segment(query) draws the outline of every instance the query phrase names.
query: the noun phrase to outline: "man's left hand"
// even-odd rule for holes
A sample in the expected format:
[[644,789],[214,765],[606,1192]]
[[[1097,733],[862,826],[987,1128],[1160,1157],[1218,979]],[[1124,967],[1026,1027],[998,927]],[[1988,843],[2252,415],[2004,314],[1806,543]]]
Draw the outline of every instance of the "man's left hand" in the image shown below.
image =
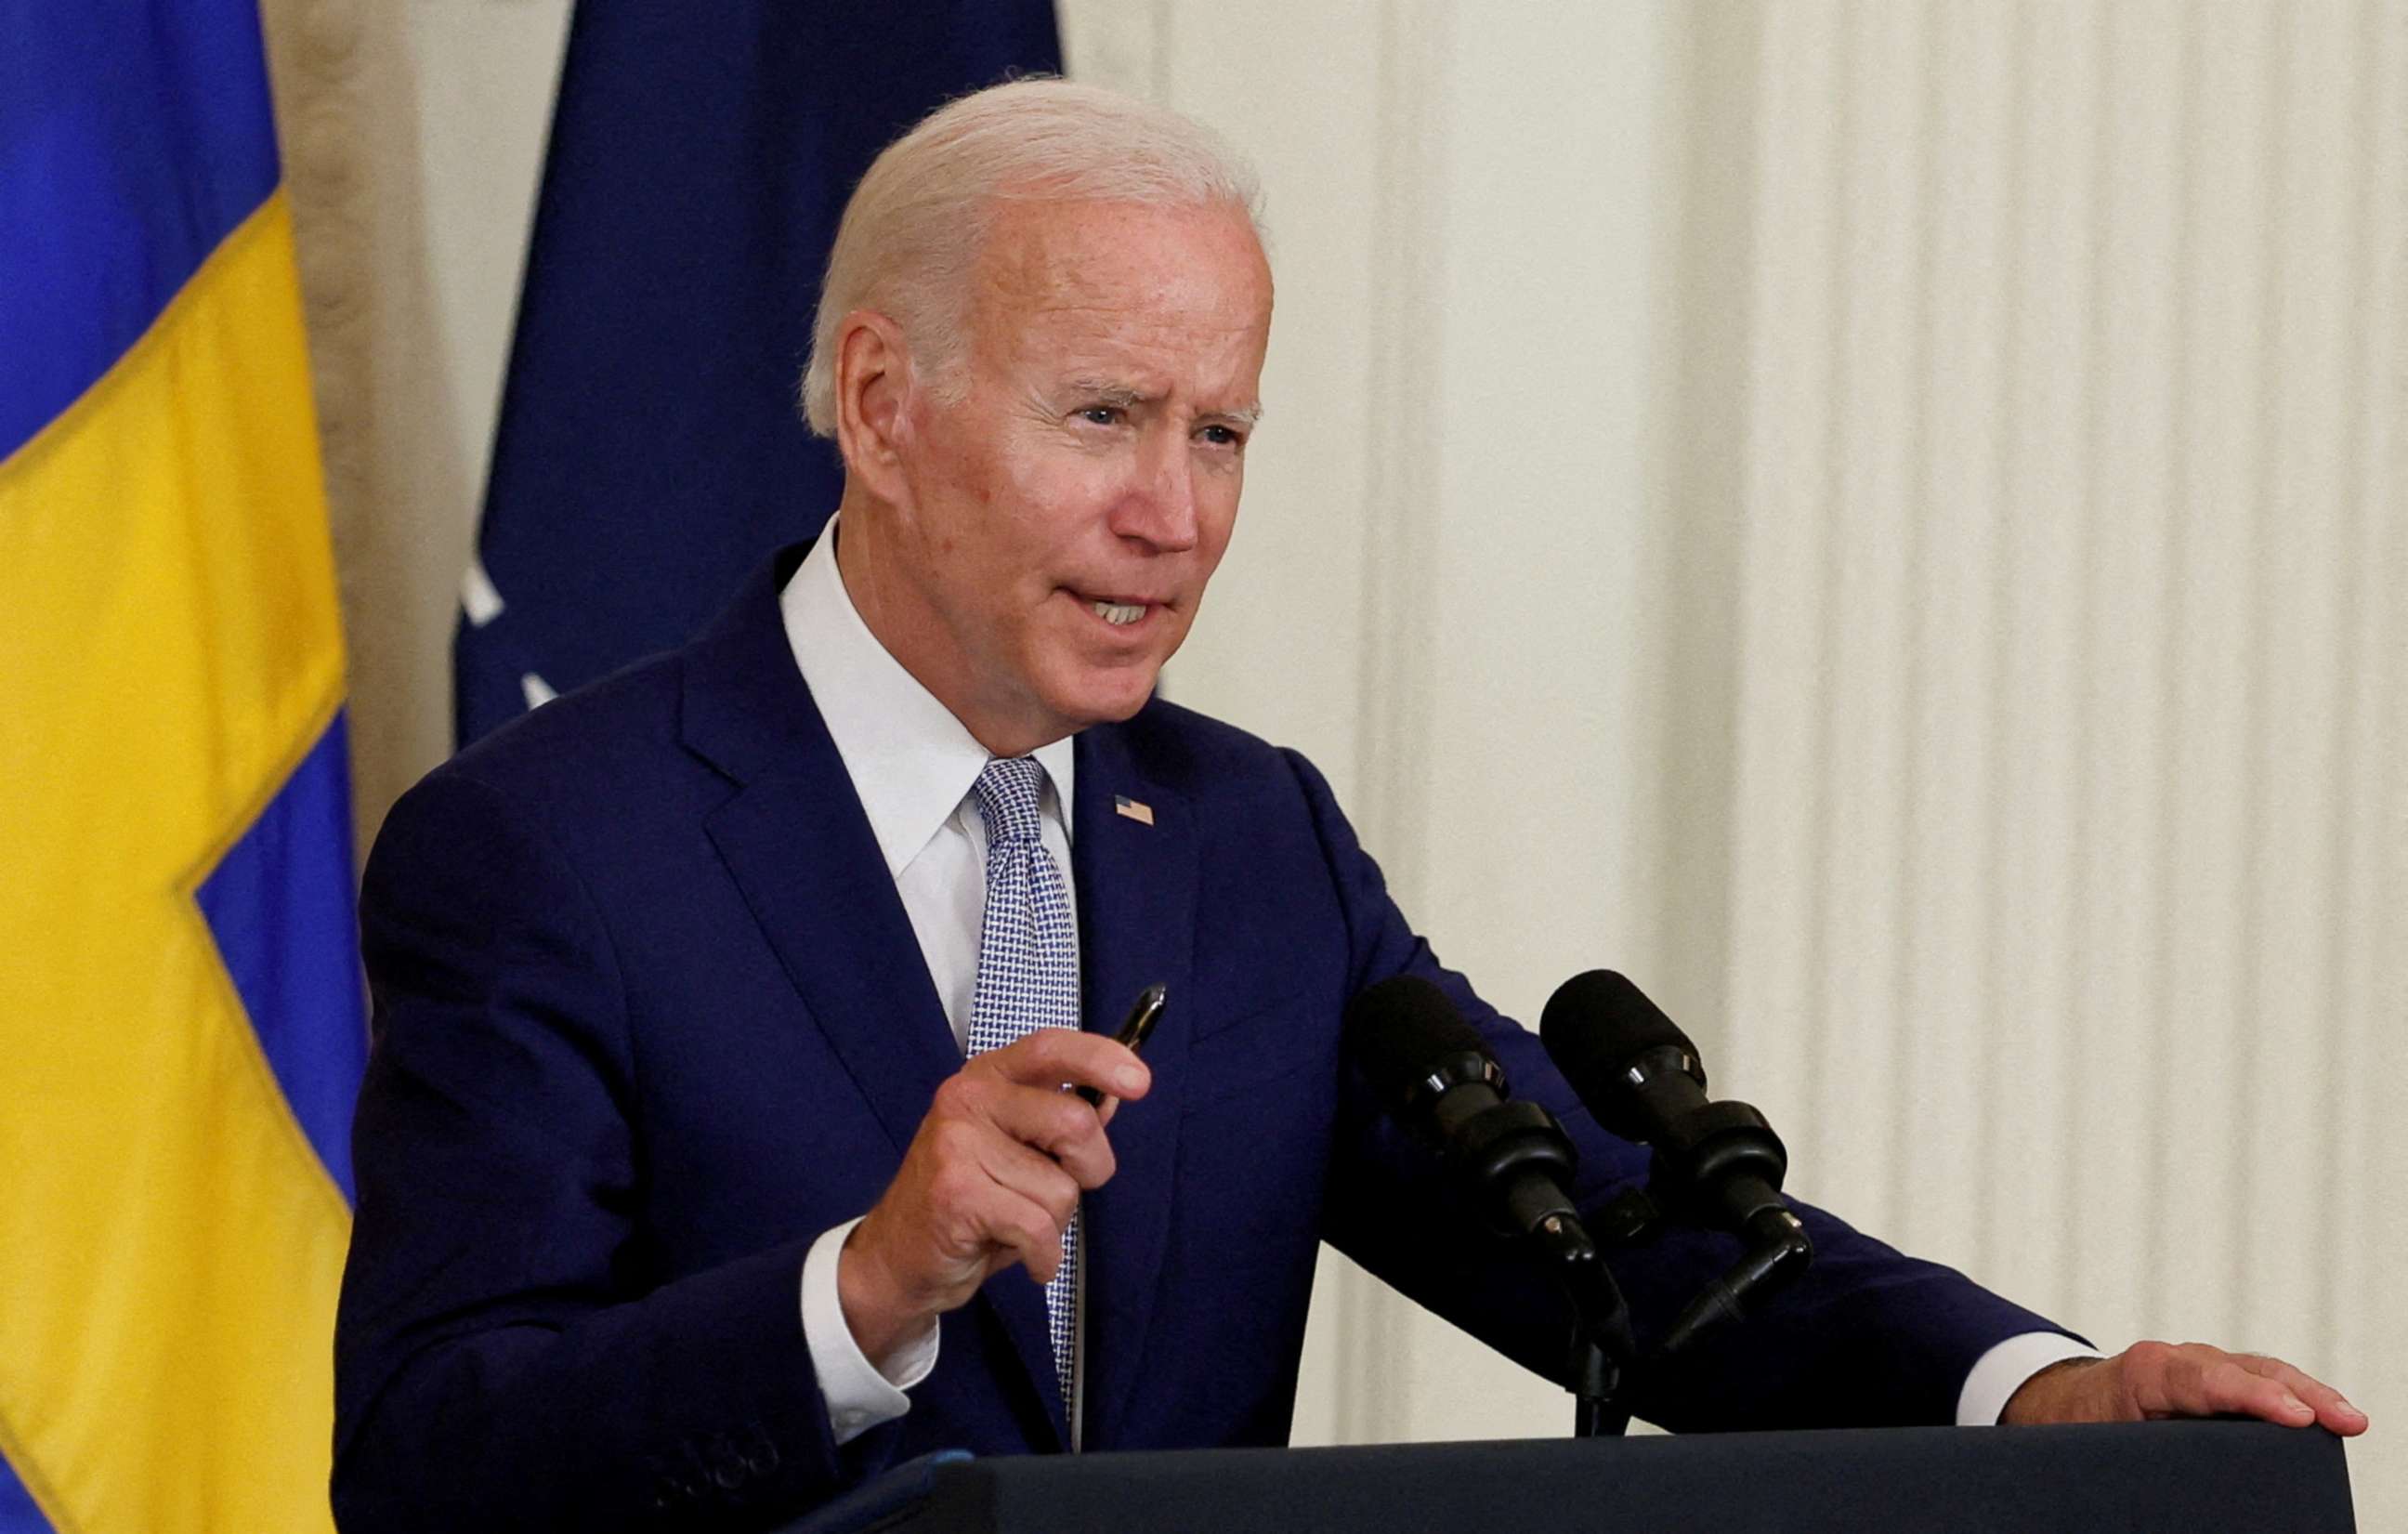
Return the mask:
[[2354,1436],[2367,1430],[2369,1419],[2333,1389],[2282,1360],[2256,1355],[2234,1355],[2206,1344],[2143,1341],[2110,1358],[2070,1361],[2041,1370],[2012,1395],[1999,1420],[2005,1424],[2119,1422],[2238,1413],[2292,1426],[2320,1425],[2339,1436]]

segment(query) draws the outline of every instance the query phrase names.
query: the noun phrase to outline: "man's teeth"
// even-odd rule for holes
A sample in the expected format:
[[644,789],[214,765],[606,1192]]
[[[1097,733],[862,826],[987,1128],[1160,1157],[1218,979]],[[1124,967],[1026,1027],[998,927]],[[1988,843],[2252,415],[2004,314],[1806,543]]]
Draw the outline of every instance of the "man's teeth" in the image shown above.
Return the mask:
[[1135,623],[1144,615],[1146,609],[1144,604],[1118,604],[1106,601],[1096,601],[1091,604],[1096,614],[1109,624],[1123,625]]

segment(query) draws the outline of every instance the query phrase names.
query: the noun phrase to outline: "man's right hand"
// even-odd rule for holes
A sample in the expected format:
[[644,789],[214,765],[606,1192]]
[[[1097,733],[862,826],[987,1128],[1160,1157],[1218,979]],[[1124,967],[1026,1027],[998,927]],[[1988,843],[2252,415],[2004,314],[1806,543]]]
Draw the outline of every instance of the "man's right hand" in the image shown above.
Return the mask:
[[[1142,1097],[1151,1075],[1133,1053],[1109,1037],[1046,1027],[974,1058],[939,1088],[892,1184],[847,1239],[838,1262],[838,1285],[843,1315],[865,1356],[882,1368],[905,1345],[924,1335],[938,1315],[966,1303],[989,1275],[1018,1263],[1041,1283],[1059,1267],[1061,1236],[1083,1191],[1099,1187],[1112,1175],[1116,1162],[1104,1128],[1120,1100]],[[1064,1084],[1092,1086],[1107,1097],[1100,1111],[1063,1088]]]

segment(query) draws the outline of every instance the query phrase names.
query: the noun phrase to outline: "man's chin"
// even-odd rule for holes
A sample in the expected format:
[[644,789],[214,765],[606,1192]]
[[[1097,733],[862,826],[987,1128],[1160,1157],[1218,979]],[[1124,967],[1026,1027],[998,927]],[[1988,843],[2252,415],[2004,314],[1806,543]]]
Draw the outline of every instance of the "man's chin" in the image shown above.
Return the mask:
[[1136,715],[1152,698],[1154,689],[1150,684],[1144,691],[1128,695],[1096,701],[1081,713],[1084,724],[1111,724],[1123,722]]
[[1104,676],[1087,678],[1060,701],[1062,714],[1079,722],[1080,726],[1125,721],[1142,710],[1155,690],[1159,667],[1114,668]]

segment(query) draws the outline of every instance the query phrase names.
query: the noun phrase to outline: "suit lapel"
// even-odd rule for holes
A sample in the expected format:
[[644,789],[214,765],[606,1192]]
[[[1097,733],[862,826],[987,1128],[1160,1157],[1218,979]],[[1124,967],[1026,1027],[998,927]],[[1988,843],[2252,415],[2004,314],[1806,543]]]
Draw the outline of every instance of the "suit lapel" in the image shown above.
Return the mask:
[[[1084,1199],[1086,1448],[1111,1447],[1110,1433],[1142,1369],[1148,1330],[1162,1287],[1195,999],[1190,993],[1197,878],[1197,829],[1186,796],[1146,776],[1129,750],[1129,728],[1106,725],[1078,736],[1073,850],[1082,951],[1084,1026],[1091,1031],[1116,1033],[1133,999],[1149,983],[1167,984],[1169,1003],[1142,1054],[1154,1076],[1147,1098],[1122,1106],[1109,1127],[1118,1168],[1110,1183]],[[1151,812],[1151,823],[1120,811],[1124,798]]]
[[805,551],[784,550],[687,652],[682,728],[685,744],[738,783],[738,792],[706,819],[706,829],[807,1009],[886,1131],[897,1159],[916,1130],[937,1086],[960,1066],[960,1057],[902,905],[842,762],[793,659],[776,595]]
[[783,781],[753,783],[709,819],[709,833],[818,1027],[884,1127],[898,1161],[927,1110],[935,1091],[962,1063],[901,902],[856,800],[841,776],[833,784]]

